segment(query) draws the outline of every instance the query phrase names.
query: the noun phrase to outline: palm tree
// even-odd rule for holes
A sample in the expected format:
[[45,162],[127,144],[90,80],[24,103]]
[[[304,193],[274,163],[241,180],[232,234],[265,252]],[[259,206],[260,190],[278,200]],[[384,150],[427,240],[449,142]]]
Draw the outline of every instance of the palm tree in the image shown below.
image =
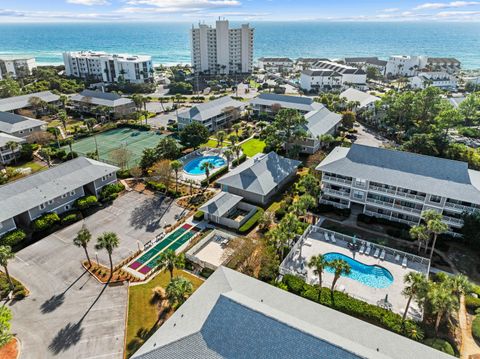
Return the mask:
[[4,268],[5,274],[6,275],[10,285],[10,287],[11,291],[14,287],[14,286],[13,282],[9,274],[7,266],[8,266],[8,262],[9,260],[14,258],[16,253],[12,252],[12,251],[10,246],[0,246],[0,265]]
[[241,125],[238,123],[234,123],[232,127],[235,132],[235,133],[237,137],[238,139],[239,137],[239,130],[241,129]]
[[427,210],[422,213],[422,217],[425,221],[429,233],[433,234],[433,241],[430,254],[430,261],[432,258],[433,254],[438,236],[440,234],[444,233],[448,231],[448,225],[442,222],[442,217],[443,218],[441,214],[434,210]]
[[428,231],[426,227],[422,225],[417,225],[410,228],[409,233],[411,238],[417,240],[418,242],[418,252],[420,252],[422,245],[428,246],[427,245],[429,239],[429,235]]
[[73,142],[73,138],[69,137],[70,138],[66,138],[65,141],[69,147],[70,151],[70,158],[73,159],[73,150],[72,146]]
[[161,253],[157,262],[158,267],[162,270],[168,270],[170,273],[170,279],[173,280],[174,269],[183,269],[185,266],[185,259],[184,254],[176,255],[174,250],[170,249],[162,253]]
[[62,110],[58,112],[58,117],[61,122],[63,127],[66,132],[67,130],[66,125],[68,118],[67,114],[65,110]]
[[332,282],[331,289],[332,299],[333,297],[334,289],[337,282],[341,275],[349,275],[351,272],[351,268],[350,266],[345,260],[341,259],[336,259],[328,263],[329,267],[333,268],[334,272],[334,277]]
[[17,158],[16,154],[13,152],[19,148],[19,144],[15,141],[9,141],[6,143],[6,147],[11,151],[13,156],[14,162],[16,165]]
[[233,154],[232,150],[228,149],[226,149],[223,153],[225,157],[227,160],[227,168],[231,167],[230,166],[230,162],[232,158]]
[[402,320],[405,321],[412,299],[419,299],[422,293],[426,287],[428,281],[424,274],[417,272],[410,272],[404,276],[404,282],[405,286],[402,292],[402,294],[408,298],[407,304],[403,315]]
[[200,169],[204,171],[205,171],[207,186],[209,185],[210,170],[214,168],[213,164],[210,162],[205,162],[201,164]]
[[193,285],[190,281],[183,277],[176,277],[171,280],[166,289],[166,295],[172,306],[178,306],[184,303],[188,297],[193,291]]
[[182,162],[178,161],[179,160],[173,160],[175,161],[171,161],[170,166],[173,171],[174,171],[175,175],[175,192],[178,192],[178,174],[180,170],[183,166]]
[[315,255],[311,257],[309,262],[308,263],[308,267],[310,268],[314,268],[314,274],[319,276],[318,277],[319,281],[318,287],[319,285],[318,301],[320,301],[321,294],[322,288],[322,276],[324,268],[328,265],[328,261],[326,260],[322,254],[318,254],[316,257]]
[[216,133],[217,143],[217,147],[221,147],[223,143],[224,139],[225,141],[226,133],[223,131],[219,131]]
[[78,231],[77,235],[74,239],[73,241],[74,245],[78,247],[82,247],[84,250],[90,267],[92,266],[90,258],[87,249],[88,244],[91,240],[92,236],[85,224],[83,224],[81,229]]
[[[236,145],[232,147],[232,150],[235,152],[237,161],[238,162],[239,162],[240,153],[241,151],[241,147],[237,145]],[[239,163],[238,163],[237,163],[238,166]]]
[[427,295],[429,302],[430,307],[432,314],[436,315],[435,324],[435,334],[438,335],[439,326],[443,318],[458,310],[459,304],[458,299],[452,292],[451,288],[444,282],[432,283]]
[[48,168],[49,167],[51,167],[51,157],[54,153],[54,152],[51,148],[47,147],[40,149],[40,153],[46,160]]
[[452,292],[458,297],[459,301],[461,297],[472,290],[472,285],[469,280],[468,277],[462,274],[458,274],[453,277],[448,276],[448,283],[452,290]]
[[238,136],[234,135],[230,135],[229,138],[229,140],[233,146],[234,145],[238,142],[239,139]]
[[113,274],[113,267],[112,256],[113,250],[119,246],[119,239],[116,233],[112,232],[106,232],[101,235],[101,236],[97,238],[97,243],[94,247],[98,250],[105,249],[107,252],[109,257],[110,267],[110,276],[114,275]]

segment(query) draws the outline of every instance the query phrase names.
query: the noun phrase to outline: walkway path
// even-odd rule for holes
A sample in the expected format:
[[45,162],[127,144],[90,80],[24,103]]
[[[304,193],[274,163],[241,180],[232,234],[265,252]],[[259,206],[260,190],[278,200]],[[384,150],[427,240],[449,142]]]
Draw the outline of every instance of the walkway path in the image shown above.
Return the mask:
[[469,319],[469,315],[466,310],[464,296],[462,296],[460,301],[459,318],[459,324],[461,331],[462,341],[460,351],[462,359],[469,359],[470,356],[475,354],[480,356],[480,348],[475,341],[472,335],[471,330],[471,322]]

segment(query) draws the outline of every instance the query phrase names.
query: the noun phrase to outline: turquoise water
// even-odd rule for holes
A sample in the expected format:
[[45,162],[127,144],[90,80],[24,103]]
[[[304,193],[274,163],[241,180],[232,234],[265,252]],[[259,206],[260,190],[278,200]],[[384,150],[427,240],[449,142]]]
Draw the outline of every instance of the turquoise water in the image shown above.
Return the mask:
[[[339,253],[332,253],[324,254],[324,258],[329,261],[337,259],[343,259],[351,266],[351,273],[347,277],[357,281],[367,286],[375,288],[388,288],[393,282],[393,276],[388,270],[380,266],[374,265],[367,265],[352,258]],[[330,273],[334,273],[334,270],[330,267],[326,267],[325,270]]]
[[[255,58],[263,56],[314,57],[376,56],[385,57],[394,54],[422,54],[432,56],[456,57],[461,60],[465,68],[480,68],[480,23],[434,22],[421,23],[409,22],[402,23],[342,22],[250,22],[255,28]],[[38,63],[62,63],[61,52],[69,50],[102,50],[110,52],[122,52],[152,55],[154,62],[168,64],[190,62],[189,38],[190,23],[79,23],[75,24],[0,24],[0,54],[36,55]]]
[[224,159],[218,156],[203,156],[194,159],[187,163],[184,167],[184,171],[192,175],[198,175],[205,174],[205,170],[201,169],[201,167],[204,163],[209,162],[216,168],[223,166],[226,163]]

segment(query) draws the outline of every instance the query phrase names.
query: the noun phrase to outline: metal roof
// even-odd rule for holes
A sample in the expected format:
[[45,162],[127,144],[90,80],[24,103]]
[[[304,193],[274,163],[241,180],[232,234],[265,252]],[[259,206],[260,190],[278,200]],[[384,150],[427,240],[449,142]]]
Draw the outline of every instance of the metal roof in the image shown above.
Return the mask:
[[284,108],[294,109],[307,112],[321,108],[323,106],[319,103],[315,102],[312,98],[308,97],[294,96],[284,95],[268,93],[261,93],[260,95],[252,99],[250,102],[251,105],[256,105],[271,106],[277,104]]
[[27,130],[33,128],[39,127],[47,124],[46,122],[39,120],[15,114],[8,112],[0,112],[0,132],[11,133],[17,132],[23,130]]
[[354,144],[351,148],[337,147],[317,166],[317,170],[339,174],[345,176],[364,179],[381,183],[445,197],[471,203],[480,204],[480,171],[468,170],[468,163],[406,152]]
[[198,209],[201,211],[208,214],[221,217],[231,209],[237,205],[243,198],[240,196],[226,192],[220,192]]
[[218,99],[200,104],[193,107],[186,111],[179,113],[177,117],[200,121],[204,121],[216,116],[220,115],[226,108],[231,107],[239,109],[243,108],[245,105],[245,103],[233,99],[229,96],[225,96]]
[[111,173],[115,173],[119,168],[108,164],[83,157],[78,158],[68,161],[57,166],[31,175],[10,183],[0,186],[0,201],[1,205],[0,216],[0,222],[13,217],[80,187]]
[[317,137],[327,133],[340,123],[342,119],[342,115],[329,111],[324,105],[321,109],[308,113],[304,116],[308,123],[305,126],[307,131],[311,137],[317,138]]
[[59,96],[49,91],[40,92],[24,95],[0,99],[0,111],[11,111],[19,109],[26,108],[31,106],[29,102],[31,98],[36,97],[48,103],[57,101],[61,98]]
[[352,88],[348,88],[340,94],[340,98],[344,97],[349,101],[356,101],[360,102],[360,107],[364,107],[370,104],[380,100],[380,98],[359,90]]
[[6,146],[7,143],[12,141],[17,143],[21,143],[25,142],[25,139],[14,136],[5,133],[1,133],[0,131],[0,147]]
[[351,359],[363,358],[380,359],[401,359],[405,358],[446,359],[451,357],[432,348],[319,304],[227,268],[219,267],[215,272],[143,345],[133,357],[137,359],[218,358],[263,358],[268,359],[309,358],[330,359],[334,358]]
[[267,154],[260,153],[251,158],[219,179],[216,183],[226,186],[239,189],[264,196],[270,193],[274,188],[280,184],[290,175],[295,172],[301,162],[283,157],[278,155],[274,151]]
[[109,93],[98,91],[87,90],[83,90],[80,94],[73,95],[70,100],[75,102],[90,103],[94,105],[100,106],[115,107],[124,105],[133,104],[133,100],[121,96],[115,93]]

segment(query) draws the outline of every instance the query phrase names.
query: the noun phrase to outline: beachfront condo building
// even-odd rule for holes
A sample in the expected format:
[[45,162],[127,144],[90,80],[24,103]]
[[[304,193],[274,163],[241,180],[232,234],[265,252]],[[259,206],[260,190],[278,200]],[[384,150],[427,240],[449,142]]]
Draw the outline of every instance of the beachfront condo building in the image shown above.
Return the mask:
[[82,51],[78,52],[67,52],[63,53],[65,69],[65,75],[80,78],[90,78],[107,83],[125,82],[136,83],[143,83],[153,81],[154,73],[151,56],[140,55],[110,54],[103,52]]
[[300,84],[301,88],[307,91],[316,91],[314,92],[336,89],[343,89],[349,87],[353,87],[361,89],[366,89],[366,82],[367,78],[366,73],[363,69],[342,64],[330,61],[319,61],[314,63],[310,69],[302,70],[300,78]]
[[0,58],[0,80],[7,76],[11,76],[13,78],[21,78],[26,76],[31,75],[33,69],[36,68],[36,63],[35,58],[29,57],[24,58]]
[[420,224],[422,211],[433,209],[442,214],[444,222],[449,225],[450,234],[457,235],[463,224],[463,214],[480,210],[480,172],[468,169],[468,163],[406,152],[354,144],[351,148],[337,147],[322,161],[316,169],[322,172],[322,191],[320,202],[340,208],[356,208],[367,215],[412,225]]
[[192,25],[191,34],[191,61],[193,69],[196,71],[208,74],[220,74],[251,73],[253,69],[253,53],[254,31],[247,23],[238,28],[229,28],[229,22],[225,19],[216,21],[215,27],[200,23],[197,29]]

